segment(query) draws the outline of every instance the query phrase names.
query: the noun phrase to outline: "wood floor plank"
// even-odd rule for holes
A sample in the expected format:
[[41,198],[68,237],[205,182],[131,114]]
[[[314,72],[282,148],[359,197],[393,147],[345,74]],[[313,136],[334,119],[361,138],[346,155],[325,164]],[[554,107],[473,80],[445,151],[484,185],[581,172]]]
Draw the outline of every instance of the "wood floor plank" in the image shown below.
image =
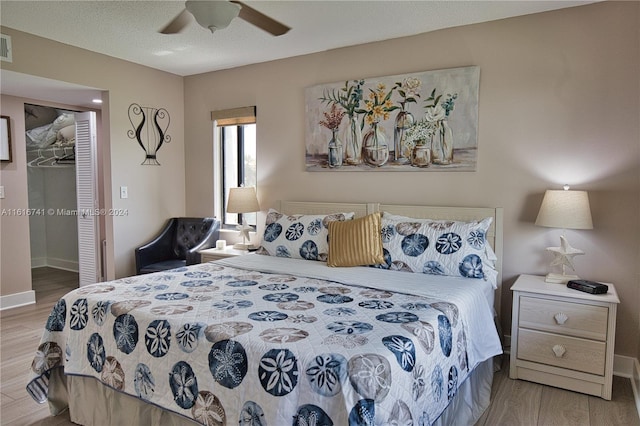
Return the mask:
[[0,392],[0,401],[4,401],[2,402],[3,404],[6,399],[6,403],[10,403],[16,399],[14,398],[13,398],[8,394],[6,394],[2,392],[1,394]]
[[[497,369],[494,374],[491,395],[491,401],[496,401],[496,395],[502,384],[504,380],[508,379],[508,372],[505,368],[504,359],[498,359],[498,364],[493,366],[499,369]],[[487,419],[491,410],[491,406],[489,406],[475,424],[474,426],[488,426]],[[508,360],[507,363],[508,366]]]
[[16,425],[25,426],[46,425],[73,426],[74,424],[69,419],[68,411],[56,417],[50,416],[48,404],[36,404],[30,396],[26,396],[9,404],[2,404],[1,423],[3,426]]
[[500,384],[492,400],[485,422],[486,425],[515,425],[530,426],[537,425],[542,391],[542,385],[504,378]]
[[592,425],[601,425],[605,426],[616,425],[640,426],[640,419],[634,403],[633,393],[630,380],[623,377],[613,376],[612,400],[608,401],[595,397],[589,397],[589,412]]
[[538,424],[548,426],[581,426],[589,423],[590,419],[589,414],[589,397],[586,395],[546,386],[544,386],[540,405]]
[[77,273],[49,268],[37,268],[32,271],[33,287],[36,293],[36,304],[0,311],[0,386],[1,390],[0,403],[0,425],[5,426],[74,426],[67,412],[55,417],[50,415],[48,404],[37,404],[26,392],[27,379],[32,360],[43,333],[45,323],[53,306],[59,298],[69,291],[78,287]]

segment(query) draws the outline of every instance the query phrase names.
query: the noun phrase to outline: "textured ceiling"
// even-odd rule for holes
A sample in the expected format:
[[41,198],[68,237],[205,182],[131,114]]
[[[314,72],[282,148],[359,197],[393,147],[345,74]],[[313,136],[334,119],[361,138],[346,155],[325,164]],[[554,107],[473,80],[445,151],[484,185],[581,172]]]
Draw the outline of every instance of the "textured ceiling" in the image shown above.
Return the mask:
[[[499,1],[427,1],[323,1],[301,0],[275,1],[246,1],[250,6],[291,27],[286,35],[275,37],[236,17],[226,29],[212,33],[193,22],[180,34],[164,35],[157,32],[185,8],[183,1],[88,1],[30,1],[0,1],[0,25],[179,75],[185,76],[382,40],[417,34],[452,27],[582,5],[595,2],[590,0],[551,1],[525,0]],[[101,96],[101,88],[89,88],[0,69],[0,93],[10,95],[93,108],[92,99]]]
[[417,34],[445,28],[587,4],[592,1],[396,1],[245,1],[252,7],[291,27],[286,35],[275,37],[236,17],[226,29],[212,33],[193,22],[180,34],[164,35],[157,32],[184,8],[184,2],[176,1],[9,1],[1,0],[0,5],[1,25],[93,51],[184,76],[322,51],[347,46]]

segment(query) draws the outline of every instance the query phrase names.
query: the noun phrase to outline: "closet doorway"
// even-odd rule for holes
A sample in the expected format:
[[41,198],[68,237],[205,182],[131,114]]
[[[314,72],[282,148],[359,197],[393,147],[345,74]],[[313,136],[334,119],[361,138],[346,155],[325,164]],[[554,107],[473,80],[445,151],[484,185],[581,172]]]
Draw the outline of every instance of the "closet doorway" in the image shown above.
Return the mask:
[[96,128],[96,112],[79,112],[69,109],[63,109],[25,103],[25,117],[30,234],[32,268],[45,266],[78,272],[80,286],[95,283],[101,279],[100,248],[98,226],[99,215],[97,191]]

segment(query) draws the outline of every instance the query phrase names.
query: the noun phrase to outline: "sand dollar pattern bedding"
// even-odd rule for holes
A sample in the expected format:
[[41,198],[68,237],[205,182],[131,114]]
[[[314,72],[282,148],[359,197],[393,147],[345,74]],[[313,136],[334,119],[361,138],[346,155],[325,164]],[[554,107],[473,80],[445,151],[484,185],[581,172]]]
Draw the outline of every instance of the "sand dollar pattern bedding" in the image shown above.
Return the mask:
[[307,277],[254,271],[210,263],[81,287],[60,299],[52,310],[31,368],[30,395],[44,403],[49,370],[64,367],[65,374],[95,377],[105,385],[180,414],[205,425],[317,425],[430,424],[439,416],[471,370],[467,353],[469,320],[463,308],[447,301]]

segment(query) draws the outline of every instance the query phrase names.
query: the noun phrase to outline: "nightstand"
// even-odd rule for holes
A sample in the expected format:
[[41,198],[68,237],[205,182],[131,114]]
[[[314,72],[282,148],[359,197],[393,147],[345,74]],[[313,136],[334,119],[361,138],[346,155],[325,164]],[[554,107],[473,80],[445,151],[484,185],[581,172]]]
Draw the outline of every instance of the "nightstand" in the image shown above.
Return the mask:
[[201,255],[201,263],[219,260],[225,258],[239,256],[244,255],[250,252],[246,250],[241,250],[235,249],[231,246],[227,246],[226,248],[222,249],[212,248],[199,251]]
[[567,288],[565,284],[546,283],[543,276],[520,275],[512,287],[513,297],[510,372],[510,379],[521,379],[601,397],[607,400],[611,399],[617,305],[619,301],[614,285],[608,284],[608,294],[595,295]]

